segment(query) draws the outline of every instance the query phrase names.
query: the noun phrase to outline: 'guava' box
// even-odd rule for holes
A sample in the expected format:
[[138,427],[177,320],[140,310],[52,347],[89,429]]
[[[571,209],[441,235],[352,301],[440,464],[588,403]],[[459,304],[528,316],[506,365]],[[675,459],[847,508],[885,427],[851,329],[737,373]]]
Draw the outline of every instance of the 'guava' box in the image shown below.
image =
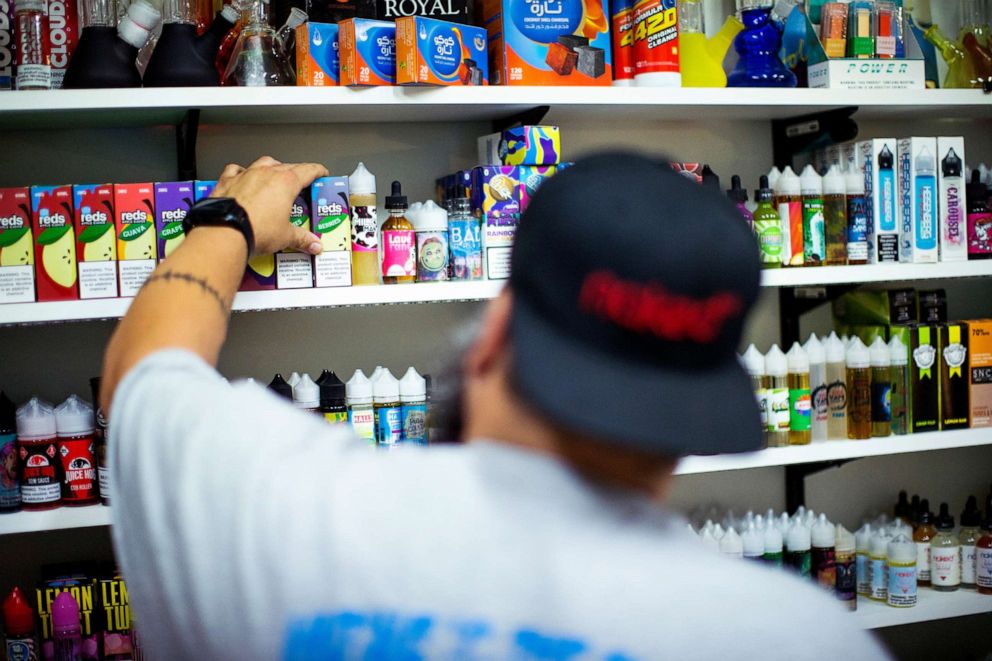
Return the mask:
[[118,297],[117,252],[116,234],[114,230],[113,184],[73,185],[76,239],[79,279],[80,299],[109,298]]
[[314,268],[315,286],[320,287],[350,286],[352,282],[351,263],[351,247],[352,249],[348,177],[324,177],[314,181],[311,187],[312,230],[321,240],[324,252],[314,257]]
[[561,154],[560,129],[556,126],[518,126],[480,137],[477,141],[479,163],[487,165],[556,165],[560,162]]
[[479,86],[488,84],[488,68],[487,37],[484,29],[420,16],[409,16],[396,19],[396,83],[402,85],[456,85]]
[[169,256],[184,239],[183,221],[194,202],[194,183],[189,180],[179,182],[160,182],[155,184],[155,225],[157,254],[160,261]]
[[22,303],[35,301],[34,249],[31,222],[31,200],[29,188],[0,188],[0,303]]
[[971,427],[976,428],[992,427],[992,320],[986,319],[968,322],[970,341],[968,363],[970,375],[970,403]]
[[296,27],[296,52],[297,86],[339,86],[340,65],[339,58],[339,29],[337,24],[327,23],[308,22]]
[[611,48],[608,12],[602,0],[482,0],[483,22],[488,31],[490,83],[494,84],[517,85],[561,85],[608,86],[612,84]]
[[[276,285],[278,289],[308,288],[314,286],[313,261],[311,255],[291,249],[287,249],[275,255],[276,261]],[[311,230],[311,218],[307,190],[298,195],[291,208],[290,221],[294,226],[300,227],[307,231]]]
[[31,192],[36,260],[35,259],[37,301],[54,301],[75,300],[79,298],[75,235],[73,228],[73,195],[71,186],[33,186]]
[[396,68],[395,41],[396,31],[394,22],[368,19],[355,18],[340,21],[339,28],[340,84],[350,86],[371,86],[394,85]]
[[114,197],[115,225],[117,237],[118,270],[120,297],[134,297],[154,269],[157,261],[156,234],[154,227],[154,184],[149,182],[140,183],[114,184]]

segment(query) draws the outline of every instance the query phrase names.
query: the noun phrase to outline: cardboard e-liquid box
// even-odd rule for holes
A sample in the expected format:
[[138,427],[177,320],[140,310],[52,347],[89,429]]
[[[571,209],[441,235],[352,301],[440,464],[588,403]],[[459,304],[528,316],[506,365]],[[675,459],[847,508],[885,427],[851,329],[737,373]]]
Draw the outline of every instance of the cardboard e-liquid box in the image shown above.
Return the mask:
[[33,186],[31,190],[32,209],[34,230],[37,302],[75,300],[79,299],[75,232],[73,228],[74,219],[72,186]]
[[521,126],[507,129],[500,132],[481,136],[477,141],[479,163],[485,165],[532,165],[536,166],[557,165],[561,158],[561,148],[560,129],[556,126]]
[[911,403],[911,430],[914,433],[939,430],[941,409],[940,404],[940,366],[938,358],[940,351],[940,333],[937,325],[918,324],[912,327],[910,331],[911,349],[910,376]]
[[154,269],[157,262],[156,235],[154,227],[154,184],[148,183],[114,184],[114,197],[115,225],[117,239],[118,273],[120,297],[131,297],[135,296]]
[[527,207],[531,199],[538,189],[545,181],[556,173],[557,167],[553,165],[541,166],[524,165],[518,167],[520,186],[520,202],[521,214]]
[[348,86],[382,86],[395,84],[396,60],[396,31],[394,22],[359,18],[352,18],[339,22],[340,84]]
[[179,182],[159,182],[155,184],[155,225],[158,260],[163,260],[171,254],[181,243],[184,239],[183,221],[194,202],[194,181],[181,181]]
[[320,238],[324,252],[314,257],[314,281],[316,287],[329,287],[348,286],[352,285],[351,260],[352,241],[348,181],[347,177],[338,176],[318,178],[311,186],[312,231]]
[[910,263],[936,263],[939,257],[938,238],[940,234],[939,198],[937,186],[937,138],[912,137],[899,140],[898,147],[899,198],[901,202],[901,223],[899,233],[899,261]]
[[118,575],[99,579],[96,586],[99,599],[99,613],[97,618],[103,658],[108,659],[129,659],[133,651],[130,635],[131,623],[131,615],[127,588],[122,577]]
[[471,171],[470,201],[473,212],[479,216],[482,228],[482,243],[486,277],[490,279],[505,279],[509,277],[510,258],[521,211],[522,189],[519,166],[480,166]]
[[75,600],[79,608],[82,643],[81,647],[85,650],[93,650],[94,654],[87,658],[96,658],[98,632],[96,607],[98,602],[94,579],[86,573],[70,569],[63,571],[63,567],[49,566],[42,569],[44,578],[36,586],[36,611],[39,624],[38,634],[42,644],[42,649],[38,659],[54,659],[52,609],[56,597],[62,592],[69,592]]
[[939,209],[940,226],[939,245],[939,258],[942,262],[965,261],[968,257],[967,246],[966,183],[967,179],[964,172],[965,152],[963,137],[937,137]]
[[297,86],[338,86],[340,73],[339,46],[339,29],[337,24],[331,23],[306,22],[296,28],[296,52]]
[[419,16],[407,16],[396,19],[396,84],[403,85],[481,86],[488,84],[487,32],[482,28]]
[[931,324],[946,323],[948,320],[947,299],[946,290],[942,289],[937,289],[933,290],[923,290],[919,291],[919,299],[918,322],[923,323]]
[[[276,263],[276,288],[283,289],[308,288],[314,286],[313,258],[308,254],[291,249],[287,249],[275,255]],[[294,226],[301,227],[307,231],[311,231],[311,223],[309,198],[309,194],[305,191],[298,195],[291,208],[290,221]]]
[[80,299],[110,298],[118,296],[117,249],[114,208],[114,189],[112,184],[74,185],[73,190]]
[[31,198],[29,188],[0,188],[0,304],[35,302],[34,244],[31,220]]
[[216,180],[198,180],[194,182],[194,203],[210,196],[216,186],[217,182]]
[[968,321],[969,341],[968,363],[970,384],[970,407],[971,427],[976,428],[992,427],[992,319]]
[[970,378],[967,359],[970,339],[968,325],[963,322],[942,324],[939,328],[941,349],[939,358],[940,366],[941,430],[968,429],[970,416]]
[[893,138],[878,138],[860,142],[860,165],[864,171],[866,199],[871,201],[867,206],[869,246],[869,263],[899,262],[899,189],[896,163],[897,141]]

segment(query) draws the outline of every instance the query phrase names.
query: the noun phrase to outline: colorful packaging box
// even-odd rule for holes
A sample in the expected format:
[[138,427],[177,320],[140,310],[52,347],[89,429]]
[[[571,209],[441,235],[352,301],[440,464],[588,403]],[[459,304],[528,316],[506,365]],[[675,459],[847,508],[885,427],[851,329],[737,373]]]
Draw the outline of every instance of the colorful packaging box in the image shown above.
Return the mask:
[[609,12],[601,0],[482,0],[483,20],[489,35],[490,84],[521,85],[612,85],[612,77]]
[[51,51],[51,76],[53,89],[61,88],[62,84],[69,61],[78,41],[80,30],[79,22],[78,3],[72,0],[48,0],[48,17]]
[[[239,291],[252,291],[271,290],[276,288],[275,257],[271,255],[261,255],[250,258],[247,263],[246,269],[239,287]],[[196,180],[194,184],[194,203],[210,196],[218,181],[213,180]]]
[[488,68],[487,37],[484,29],[420,16],[409,16],[396,19],[396,83],[402,85],[453,85],[480,86],[488,84]]
[[344,20],[339,23],[340,75],[339,80],[341,85],[354,86],[378,86],[395,84],[396,60],[396,51],[395,44],[396,30],[393,22],[358,18]]
[[558,126],[520,126],[480,137],[477,142],[479,162],[484,165],[558,165],[561,155],[560,130]]
[[899,234],[899,261],[910,263],[936,263],[939,257],[938,240],[940,234],[939,197],[937,185],[937,143],[935,138],[914,138],[901,139],[898,144],[898,165],[901,208],[901,222]]
[[296,27],[296,61],[298,86],[335,86],[339,85],[340,66],[339,55],[338,24],[308,22]]
[[155,228],[157,240],[157,254],[160,261],[169,256],[184,239],[183,221],[194,202],[194,181],[182,181],[180,182],[160,182],[155,184]]
[[537,190],[545,181],[556,173],[557,167],[553,165],[541,166],[524,165],[518,167],[518,172],[520,184],[520,200],[521,214],[528,206],[531,198]]
[[871,201],[867,206],[869,247],[869,263],[895,262],[899,261],[899,193],[896,163],[897,143],[894,138],[881,138],[861,142],[859,148],[861,165],[865,179],[865,187],[866,199]]
[[939,429],[941,413],[940,400],[940,366],[938,359],[940,352],[940,334],[937,325],[920,324],[912,327],[910,331],[911,349],[911,361],[909,367],[911,373],[910,382],[912,404],[910,414],[911,433],[934,431]]
[[509,275],[511,251],[520,216],[522,193],[522,186],[520,182],[520,169],[516,166],[483,166],[472,169],[471,199],[473,211],[479,215],[482,227],[482,243],[487,279],[506,279]]
[[352,285],[351,262],[351,250],[352,246],[348,181],[348,177],[324,177],[314,181],[311,187],[311,203],[313,232],[320,237],[323,247],[323,253],[314,257],[314,278],[316,287],[327,287],[348,286]]
[[72,186],[33,186],[31,192],[34,234],[37,301],[54,301],[77,300],[79,296],[75,233],[73,227],[74,218]]
[[31,196],[28,187],[0,189],[0,304],[34,302],[36,298],[34,260],[34,242],[32,229]]
[[117,238],[118,273],[120,297],[134,297],[156,266],[157,260],[156,235],[154,227],[154,183],[114,184],[114,195],[115,226]]
[[937,137],[938,178],[940,231],[939,259],[943,262],[965,261],[968,257],[967,244],[966,184],[967,178],[964,172],[965,154],[963,137]]
[[82,640],[82,649],[93,651],[87,658],[97,658],[98,644],[97,624],[95,580],[84,572],[60,566],[49,566],[43,568],[44,579],[36,585],[36,608],[37,618],[40,625],[38,632],[42,647],[39,659],[55,659],[53,638],[52,609],[55,599],[61,592],[68,591],[74,598],[80,610],[80,625]]
[[395,20],[405,16],[421,16],[470,25],[473,24],[473,3],[469,0],[376,0],[376,18],[383,20]]
[[73,185],[76,239],[76,252],[78,261],[79,293],[81,299],[110,298],[118,296],[117,242],[114,227],[115,220],[114,207],[114,189],[112,184]]
[[15,20],[15,9],[13,0],[0,0],[0,90],[10,90],[14,88],[15,40],[14,30]]
[[[276,288],[283,289],[310,288],[314,286],[314,279],[313,258],[308,254],[298,252],[289,248],[275,255],[276,263]],[[298,195],[291,208],[290,220],[293,225],[310,231],[311,227],[310,207],[307,192]]]
[[212,193],[217,183],[217,180],[198,180],[194,182],[194,203],[210,196]]
[[970,384],[970,415],[972,428],[983,428],[992,427],[992,319],[968,321],[969,337],[969,352],[968,361]]
[[942,324],[939,328],[940,336],[940,384],[941,418],[940,426],[942,430],[964,429],[969,427],[970,417],[970,378],[967,358],[970,335],[968,325],[962,322]]
[[119,574],[110,578],[100,578],[97,583],[100,608],[98,620],[103,658],[108,659],[128,659],[133,652],[130,635],[131,621],[128,592],[123,579]]

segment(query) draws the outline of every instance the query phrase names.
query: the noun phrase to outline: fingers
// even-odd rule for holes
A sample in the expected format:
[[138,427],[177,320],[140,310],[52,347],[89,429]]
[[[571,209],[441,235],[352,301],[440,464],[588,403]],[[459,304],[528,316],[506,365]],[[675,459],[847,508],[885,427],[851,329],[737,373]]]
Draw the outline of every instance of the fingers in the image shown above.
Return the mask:
[[317,178],[329,176],[330,174],[326,167],[320,164],[314,163],[301,163],[299,164],[287,164],[287,169],[295,175],[299,183],[301,189],[309,185]]
[[301,227],[293,226],[294,235],[294,239],[291,246],[301,252],[313,255],[319,255],[322,251],[322,244],[319,237],[313,233]]
[[236,176],[245,170],[245,168],[235,163],[231,163],[226,165],[221,174],[219,179],[227,179],[232,178]]
[[263,167],[270,166],[277,166],[281,165],[281,162],[269,156],[262,156],[251,164],[249,168]]

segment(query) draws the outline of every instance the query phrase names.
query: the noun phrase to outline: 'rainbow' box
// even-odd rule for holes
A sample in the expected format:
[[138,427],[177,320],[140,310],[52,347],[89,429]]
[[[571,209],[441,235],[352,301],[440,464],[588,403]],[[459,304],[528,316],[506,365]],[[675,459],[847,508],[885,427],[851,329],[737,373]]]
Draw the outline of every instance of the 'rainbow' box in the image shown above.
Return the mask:
[[402,85],[456,85],[479,86],[488,84],[487,39],[485,29],[418,16],[409,16],[396,19],[396,83]]

